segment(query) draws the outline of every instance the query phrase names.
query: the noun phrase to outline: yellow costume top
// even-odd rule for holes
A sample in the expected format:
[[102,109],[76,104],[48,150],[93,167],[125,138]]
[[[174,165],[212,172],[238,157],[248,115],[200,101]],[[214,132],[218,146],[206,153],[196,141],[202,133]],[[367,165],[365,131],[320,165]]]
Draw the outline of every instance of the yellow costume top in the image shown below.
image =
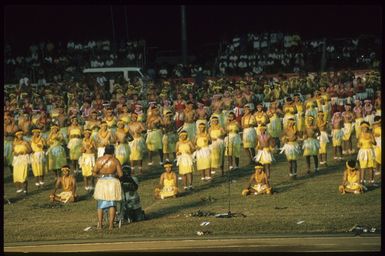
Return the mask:
[[257,123],[261,124],[265,124],[267,121],[266,115],[264,115],[263,111],[262,114],[256,113],[255,115],[255,119]]
[[381,137],[381,126],[376,126],[378,127],[373,128],[373,133],[374,137]]
[[126,116],[120,116],[120,120],[121,120],[126,124],[127,124],[131,121],[131,117],[128,115],[124,115]]
[[73,128],[71,128],[70,132],[69,136],[70,134],[70,138],[72,136],[76,136],[80,137],[81,135],[81,129],[77,127]]
[[239,132],[239,128],[238,128],[237,124],[233,123],[229,123],[231,124],[228,124],[227,129],[229,133],[237,133]]
[[210,130],[210,137],[213,139],[217,139],[219,138],[223,135],[221,129],[217,129],[213,128]]
[[360,148],[361,149],[371,149],[373,145],[372,139],[370,137],[368,138],[364,138],[366,137],[362,136],[359,138]]
[[107,125],[109,128],[114,127],[116,126],[117,122],[116,123],[116,119],[114,116],[111,120],[107,120],[107,118],[105,118],[105,120],[107,124]]
[[295,104],[295,105],[297,112],[304,112],[303,105],[302,103],[299,103]]
[[197,135],[197,146],[201,148],[206,147],[208,146],[209,138],[208,140],[208,135],[206,134],[201,134]]
[[48,138],[48,139],[47,143],[52,146],[56,146],[61,144],[62,142],[62,137],[59,133],[53,134],[51,133]]
[[349,172],[348,170],[347,175],[347,182],[352,184],[353,183],[358,183],[360,182],[358,172],[354,171],[355,172]]
[[44,143],[44,139],[40,137],[38,138],[32,138],[31,145],[31,149],[32,147],[33,152],[42,152],[43,150]]
[[184,142],[180,142],[179,145],[179,152],[183,154],[189,154],[193,153],[191,151],[191,149],[188,143]]
[[14,153],[21,155],[26,154],[28,153],[28,149],[26,145],[24,143],[18,144],[20,143],[15,143],[14,146]]
[[295,108],[296,107],[292,106],[285,105],[283,108],[284,113],[287,114],[287,113],[294,114],[295,112]]

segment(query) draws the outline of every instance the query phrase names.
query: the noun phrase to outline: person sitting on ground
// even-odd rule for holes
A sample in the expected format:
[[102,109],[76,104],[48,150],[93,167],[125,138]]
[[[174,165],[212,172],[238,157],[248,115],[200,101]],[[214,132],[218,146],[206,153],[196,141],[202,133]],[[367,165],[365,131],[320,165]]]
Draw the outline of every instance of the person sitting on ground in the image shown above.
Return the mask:
[[[52,202],[57,201],[65,203],[71,202],[75,202],[77,198],[76,191],[76,180],[74,176],[71,174],[70,176],[70,168],[68,165],[64,165],[61,169],[62,173],[62,176],[57,179],[53,193],[50,194],[50,201]],[[59,194],[56,194],[57,190],[61,187],[62,187],[63,191]]]
[[363,193],[366,188],[361,183],[360,171],[356,166],[356,161],[354,160],[350,160],[346,162],[346,168],[344,172],[343,181],[341,185],[339,186],[339,190],[341,194],[350,193],[359,194]]
[[271,195],[272,193],[272,189],[269,183],[266,173],[265,173],[263,164],[256,162],[255,167],[255,173],[252,174],[250,178],[249,182],[246,188],[242,191],[242,195],[245,196],[249,195],[253,193],[254,195],[263,194],[267,194]]
[[177,178],[176,174],[172,170],[172,164],[170,161],[166,161],[164,165],[165,173],[164,171],[160,177],[159,188],[158,186],[155,190],[155,198],[159,199],[164,199],[170,197],[176,197],[178,193]]

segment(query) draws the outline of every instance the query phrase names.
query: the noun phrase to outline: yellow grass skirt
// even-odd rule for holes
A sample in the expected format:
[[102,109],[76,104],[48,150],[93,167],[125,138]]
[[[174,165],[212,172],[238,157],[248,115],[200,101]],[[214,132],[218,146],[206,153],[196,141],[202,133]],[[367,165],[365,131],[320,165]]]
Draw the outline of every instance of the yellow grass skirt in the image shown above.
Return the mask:
[[14,155],[12,164],[13,166],[13,179],[14,183],[18,182],[22,183],[26,181],[28,172],[28,165],[30,162],[30,155],[28,154],[24,154],[22,155],[15,156]]
[[122,198],[122,193],[120,181],[116,178],[112,177],[102,177],[98,179],[98,180],[95,187],[94,197],[96,200],[115,201],[120,201]]

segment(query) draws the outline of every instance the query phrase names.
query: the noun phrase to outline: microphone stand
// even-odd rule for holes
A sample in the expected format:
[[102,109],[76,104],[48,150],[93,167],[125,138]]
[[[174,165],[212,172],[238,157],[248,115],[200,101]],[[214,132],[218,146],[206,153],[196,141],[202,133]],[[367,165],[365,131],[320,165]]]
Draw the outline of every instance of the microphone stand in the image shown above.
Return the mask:
[[231,182],[230,177],[231,179],[230,172],[231,170],[229,164],[230,164],[229,157],[230,141],[229,134],[228,132],[227,139],[227,148],[228,166],[227,176],[228,182],[228,209],[227,213],[219,214],[216,215],[216,217],[221,218],[231,218],[234,216],[235,216],[231,211],[231,207],[230,184]]

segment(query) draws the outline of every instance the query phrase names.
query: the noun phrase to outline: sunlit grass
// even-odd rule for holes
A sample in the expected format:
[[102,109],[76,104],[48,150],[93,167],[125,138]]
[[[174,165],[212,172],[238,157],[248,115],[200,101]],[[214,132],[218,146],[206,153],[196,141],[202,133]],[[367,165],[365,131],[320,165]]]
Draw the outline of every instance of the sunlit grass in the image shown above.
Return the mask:
[[[153,166],[140,179],[139,192],[148,220],[130,224],[125,224],[111,232],[94,230],[97,222],[96,211],[96,201],[84,191],[82,180],[78,185],[78,193],[81,200],[73,204],[49,209],[48,196],[53,187],[53,173],[48,176],[46,188],[39,191],[35,188],[33,177],[29,175],[30,193],[26,198],[16,195],[15,188],[9,179],[9,170],[5,168],[5,182],[4,186],[5,196],[13,204],[4,203],[4,235],[5,243],[36,241],[66,240],[121,239],[139,238],[143,239],[160,238],[179,238],[196,236],[198,230],[211,230],[210,237],[231,235],[232,236],[251,236],[269,234],[279,235],[313,233],[337,233],[346,232],[355,224],[376,227],[380,232],[381,218],[381,188],[373,189],[362,195],[339,195],[338,186],[341,182],[344,162],[334,162],[329,155],[329,166],[320,170],[320,175],[306,177],[305,162],[301,157],[298,164],[299,179],[293,181],[288,178],[287,164],[282,154],[272,166],[271,183],[275,192],[271,197],[267,195],[242,197],[241,192],[248,180],[253,168],[242,163],[247,163],[246,155],[241,158],[241,168],[231,172],[232,183],[230,193],[231,213],[243,213],[247,217],[235,217],[230,219],[209,217],[190,217],[189,214],[198,210],[224,213],[228,211],[228,189],[227,176],[222,177],[217,173],[212,184],[201,182],[198,172],[194,177],[194,191],[175,199],[155,200],[153,196],[154,187],[158,182],[161,171],[161,167]],[[202,221],[209,221],[210,225],[203,227],[199,226]],[[89,226],[94,227],[89,231],[82,230]],[[212,201],[206,200],[210,196]],[[302,224],[296,223],[303,220]]]

